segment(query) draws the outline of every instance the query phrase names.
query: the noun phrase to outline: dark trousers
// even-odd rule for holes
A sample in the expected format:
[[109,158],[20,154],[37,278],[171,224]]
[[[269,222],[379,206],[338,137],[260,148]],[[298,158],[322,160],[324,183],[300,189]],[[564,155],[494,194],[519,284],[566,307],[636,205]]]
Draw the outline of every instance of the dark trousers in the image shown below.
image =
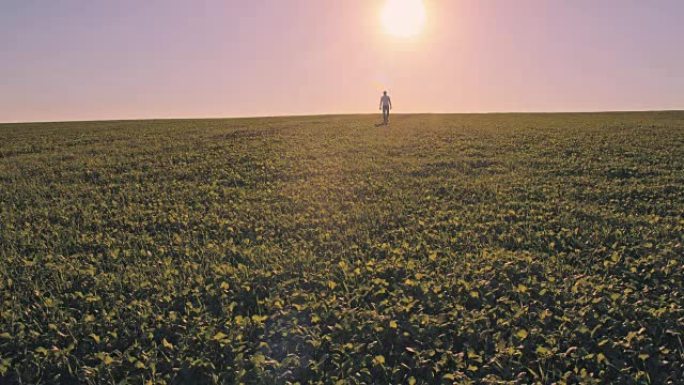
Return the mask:
[[388,123],[389,118],[390,110],[389,106],[383,106],[383,110],[382,108],[383,114],[383,121],[384,123]]

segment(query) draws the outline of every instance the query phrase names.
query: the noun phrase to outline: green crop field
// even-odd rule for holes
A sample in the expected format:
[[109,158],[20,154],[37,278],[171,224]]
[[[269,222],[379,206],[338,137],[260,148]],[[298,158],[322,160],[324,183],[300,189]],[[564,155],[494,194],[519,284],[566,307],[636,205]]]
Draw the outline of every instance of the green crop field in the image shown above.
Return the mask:
[[379,116],[326,116],[248,119],[93,122],[0,125],[0,383],[5,384],[272,384],[468,384],[683,384],[684,372],[684,112],[645,113],[441,115],[395,115],[389,128],[375,126]]

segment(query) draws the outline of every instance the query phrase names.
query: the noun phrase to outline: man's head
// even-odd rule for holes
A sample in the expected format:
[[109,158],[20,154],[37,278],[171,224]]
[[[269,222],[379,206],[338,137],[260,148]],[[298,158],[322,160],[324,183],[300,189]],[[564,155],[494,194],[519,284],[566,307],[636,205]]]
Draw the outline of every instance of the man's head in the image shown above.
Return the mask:
[[387,95],[387,91],[383,91],[383,94],[386,95]]

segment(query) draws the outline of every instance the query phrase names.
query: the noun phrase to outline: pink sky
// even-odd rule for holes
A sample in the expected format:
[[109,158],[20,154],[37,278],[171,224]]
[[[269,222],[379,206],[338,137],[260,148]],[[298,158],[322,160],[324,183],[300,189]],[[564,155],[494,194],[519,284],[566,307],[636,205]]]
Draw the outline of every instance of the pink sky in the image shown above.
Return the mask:
[[357,113],[376,112],[381,89],[389,89],[396,112],[580,111],[684,108],[684,0],[599,0],[425,0],[428,9],[426,30],[415,39],[405,40],[385,35],[378,14],[384,0],[204,0],[124,0],[110,1],[64,0],[59,1],[5,0],[0,3],[0,122],[148,118],[258,116],[269,115]]

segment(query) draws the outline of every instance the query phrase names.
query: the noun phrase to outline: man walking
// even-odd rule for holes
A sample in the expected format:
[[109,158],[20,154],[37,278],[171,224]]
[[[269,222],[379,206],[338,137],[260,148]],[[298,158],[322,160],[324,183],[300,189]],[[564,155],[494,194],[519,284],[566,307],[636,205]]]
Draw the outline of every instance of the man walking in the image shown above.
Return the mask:
[[387,95],[387,91],[384,91],[382,96],[380,100],[380,109],[382,110],[383,114],[383,124],[386,125],[389,123],[389,114],[392,107],[391,100],[389,96]]

